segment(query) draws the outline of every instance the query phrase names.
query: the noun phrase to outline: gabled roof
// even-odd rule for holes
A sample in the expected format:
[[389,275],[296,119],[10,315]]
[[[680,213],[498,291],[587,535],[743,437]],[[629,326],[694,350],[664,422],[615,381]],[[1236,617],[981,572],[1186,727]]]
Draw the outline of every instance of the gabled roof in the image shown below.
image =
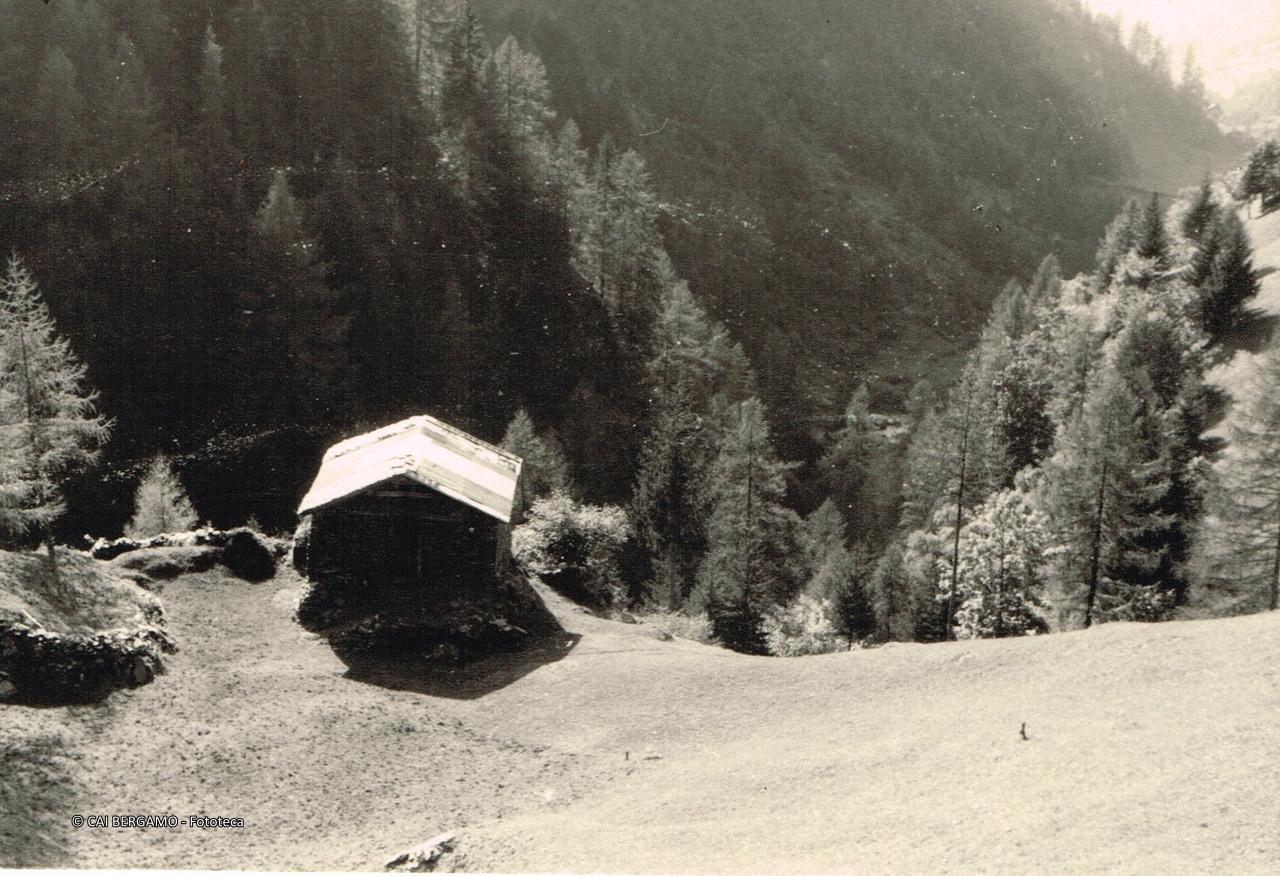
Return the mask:
[[300,516],[398,477],[405,477],[504,522],[509,522],[522,459],[431,417],[417,416],[335,444],[326,452],[316,478],[297,511]]

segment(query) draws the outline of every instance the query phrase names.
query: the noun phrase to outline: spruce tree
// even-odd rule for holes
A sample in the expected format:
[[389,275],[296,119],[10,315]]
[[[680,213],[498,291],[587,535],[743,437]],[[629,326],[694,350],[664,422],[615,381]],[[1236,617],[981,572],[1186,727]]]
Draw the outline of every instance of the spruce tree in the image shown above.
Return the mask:
[[87,142],[86,105],[76,81],[76,71],[71,60],[61,48],[51,48],[46,54],[39,70],[34,97],[30,104],[31,117],[27,127],[33,148],[33,156],[55,167],[75,167],[82,162]]
[[1237,215],[1225,210],[1211,232],[1211,241],[1206,243],[1204,254],[1193,260],[1192,273],[1199,282],[1201,324],[1212,342],[1220,344],[1249,325],[1249,305],[1259,291],[1258,275],[1253,266],[1249,235]]
[[1168,236],[1164,224],[1164,212],[1161,208],[1158,192],[1153,194],[1142,216],[1142,221],[1136,232],[1135,246],[1137,254],[1142,258],[1152,260],[1157,270],[1167,270],[1170,266],[1170,256]]
[[1216,222],[1218,211],[1210,179],[1206,177],[1190,202],[1182,222],[1182,234],[1191,241],[1199,245]]
[[197,514],[173,467],[172,460],[163,454],[157,454],[150,463],[135,492],[133,516],[125,528],[124,534],[128,538],[138,540],[165,533],[185,532],[193,528],[198,522]]
[[629,513],[638,542],[648,555],[653,577],[646,588],[651,598],[672,608],[682,606],[694,585],[705,542],[708,511],[706,492],[706,480],[713,454],[712,437],[706,420],[696,412],[687,383],[682,381],[662,394],[653,414],[651,430],[642,444],[640,463]]
[[1069,424],[1060,432],[1054,455],[1046,462],[1040,484],[1040,506],[1052,523],[1052,546],[1057,550],[1052,573],[1059,626],[1089,625],[1104,615],[1100,605],[1104,598],[1123,599],[1130,586],[1121,573],[1154,569],[1160,560],[1143,550],[1144,535],[1167,522],[1153,508],[1168,487],[1160,460],[1151,460],[1142,446],[1141,405],[1113,364],[1106,364],[1093,376],[1088,396]]
[[846,523],[858,539],[876,539],[890,530],[893,500],[891,487],[883,464],[887,454],[885,443],[874,427],[870,417],[868,389],[864,385],[854,392],[846,408],[842,423],[833,435],[829,446],[819,462],[822,476]]
[[1109,223],[1096,255],[1098,287],[1103,290],[1111,283],[1121,259],[1133,249],[1142,218],[1141,209],[1136,199],[1130,199],[1123,210]]
[[804,521],[804,546],[809,578],[805,590],[810,596],[831,606],[838,629],[852,643],[868,638],[875,632],[877,625],[875,613],[869,593],[871,571],[871,559],[865,543],[860,542],[851,549],[847,544],[845,523],[835,503],[828,498]]
[[766,609],[786,602],[797,591],[802,575],[796,556],[799,519],[782,504],[786,489],[785,473],[789,466],[779,461],[772,447],[763,406],[754,397],[733,407],[729,420],[730,426],[709,477],[710,515],[707,534],[707,550],[699,571],[699,586],[717,636],[731,649],[751,654],[768,652],[759,625]]
[[0,525],[14,535],[36,534],[46,544],[55,574],[57,569],[52,526],[65,510],[64,485],[96,462],[99,448],[110,432],[110,423],[96,411],[96,397],[84,387],[85,367],[78,362],[68,342],[60,337],[33,278],[16,253],[9,257],[6,275],[0,283],[0,392],[5,458],[5,504],[0,516]]

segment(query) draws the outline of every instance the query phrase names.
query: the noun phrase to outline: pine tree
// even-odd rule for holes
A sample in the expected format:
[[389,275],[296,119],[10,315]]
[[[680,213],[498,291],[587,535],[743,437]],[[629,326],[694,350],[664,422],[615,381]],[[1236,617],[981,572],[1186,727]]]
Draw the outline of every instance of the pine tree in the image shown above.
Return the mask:
[[198,522],[197,514],[173,467],[172,460],[162,454],[157,454],[149,465],[135,492],[134,513],[124,532],[127,538],[138,540],[165,533],[184,532],[193,528]]
[[1048,535],[1048,521],[1044,514],[1034,507],[1023,492],[1012,488],[993,494],[965,527],[959,566],[958,606],[955,615],[955,637],[961,639],[1019,636],[1047,630],[1041,593]]
[[732,340],[723,324],[712,319],[697,300],[686,282],[670,278],[663,294],[653,330],[652,353],[647,369],[659,398],[682,382],[696,410],[705,415],[710,413],[713,399],[718,395],[730,402],[741,402],[755,393],[755,378],[741,345]]
[[568,495],[573,493],[568,464],[561,449],[554,441],[540,436],[535,429],[534,422],[525,409],[520,408],[508,425],[500,447],[522,458],[523,462],[512,518],[513,525],[524,522],[530,509],[535,501],[556,492]]
[[67,341],[57,335],[56,327],[38,291],[35,280],[15,252],[9,259],[6,275],[0,284],[3,300],[0,304],[0,422],[4,428],[6,502],[0,522],[6,530],[17,535],[37,533],[47,546],[54,573],[57,569],[52,526],[65,510],[64,487],[69,480],[93,465],[110,430],[110,423],[96,412],[95,396],[84,388],[85,367],[77,361]]
[[786,489],[785,474],[788,466],[777,459],[770,442],[763,406],[754,397],[734,407],[730,420],[731,425],[709,477],[710,514],[707,538],[707,551],[700,567],[699,583],[715,633],[730,648],[748,653],[767,653],[759,625],[767,608],[784,603],[797,591],[802,574],[795,559],[799,520],[782,503]]

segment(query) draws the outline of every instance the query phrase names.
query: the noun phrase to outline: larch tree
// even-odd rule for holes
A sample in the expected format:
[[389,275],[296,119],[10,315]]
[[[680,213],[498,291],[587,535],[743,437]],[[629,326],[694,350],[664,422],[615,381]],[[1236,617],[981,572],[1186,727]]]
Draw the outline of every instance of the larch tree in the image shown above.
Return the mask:
[[498,117],[528,157],[546,160],[540,153],[546,150],[548,129],[554,118],[546,71],[542,61],[534,54],[524,51],[513,36],[508,36],[494,52],[489,69],[489,87]]
[[32,276],[16,253],[10,256],[0,291],[0,393],[5,469],[4,507],[0,511],[0,525],[15,535],[35,534],[45,543],[56,576],[57,564],[52,525],[65,511],[64,487],[68,481],[94,464],[110,430],[110,424],[96,409],[96,396],[85,388],[86,369],[76,358],[68,342],[60,336]]
[[966,524],[959,566],[958,606],[954,618],[954,636],[959,639],[1009,637],[1047,631],[1042,592],[1048,535],[1048,518],[1029,501],[1025,493],[1016,488],[994,493]]
[[183,532],[191,529],[198,523],[198,516],[173,466],[172,459],[162,454],[157,454],[150,463],[139,484],[134,496],[134,513],[124,531],[126,537],[132,539],[143,539],[164,533]]
[[553,440],[539,436],[532,419],[525,409],[520,408],[508,424],[500,447],[522,458],[523,462],[512,518],[512,524],[523,523],[534,502],[554,493],[572,494],[572,485],[568,464],[560,447]]

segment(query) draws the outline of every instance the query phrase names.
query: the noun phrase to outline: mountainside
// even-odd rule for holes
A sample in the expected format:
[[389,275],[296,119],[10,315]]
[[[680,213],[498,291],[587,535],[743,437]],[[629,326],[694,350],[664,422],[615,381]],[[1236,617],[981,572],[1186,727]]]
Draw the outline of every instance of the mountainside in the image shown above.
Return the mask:
[[[1274,753],[1279,742],[1280,672],[1270,656],[1280,644],[1276,615],[1163,625],[1118,624],[1061,636],[883,648],[811,658],[765,660],[654,636],[653,628],[598,620],[543,592],[568,635],[558,648],[451,669],[355,678],[322,642],[300,635],[288,616],[301,582],[289,576],[254,586],[212,572],[171,581],[164,594],[171,630],[181,647],[165,677],[92,710],[0,710],[0,763],[20,780],[0,786],[0,861],[8,866],[193,867],[240,869],[377,869],[391,856],[445,830],[458,832],[457,850],[440,868],[499,872],[1201,872],[1272,873],[1280,862],[1272,805],[1280,786]],[[244,827],[210,830],[71,829],[72,814],[199,814],[244,819]]]
[[1258,138],[1274,137],[1280,130],[1280,70],[1271,70],[1252,77],[1232,93],[1223,105],[1223,123],[1231,127],[1244,131]]
[[646,156],[667,209],[666,239],[678,267],[742,338],[772,402],[795,422],[842,405],[855,382],[870,378],[876,405],[893,407],[922,373],[949,378],[955,354],[970,342],[988,302],[1010,276],[1028,276],[1045,252],[1056,251],[1069,272],[1088,265],[1101,228],[1133,189],[1172,191],[1239,160],[1245,147],[1220,133],[1201,108],[1188,102],[1075,4],[1048,2],[802,2],[784,5],[748,0],[730,4],[567,0],[483,0],[477,4],[495,41],[510,32],[545,61],[560,115],[575,118],[590,141],[607,134]]

